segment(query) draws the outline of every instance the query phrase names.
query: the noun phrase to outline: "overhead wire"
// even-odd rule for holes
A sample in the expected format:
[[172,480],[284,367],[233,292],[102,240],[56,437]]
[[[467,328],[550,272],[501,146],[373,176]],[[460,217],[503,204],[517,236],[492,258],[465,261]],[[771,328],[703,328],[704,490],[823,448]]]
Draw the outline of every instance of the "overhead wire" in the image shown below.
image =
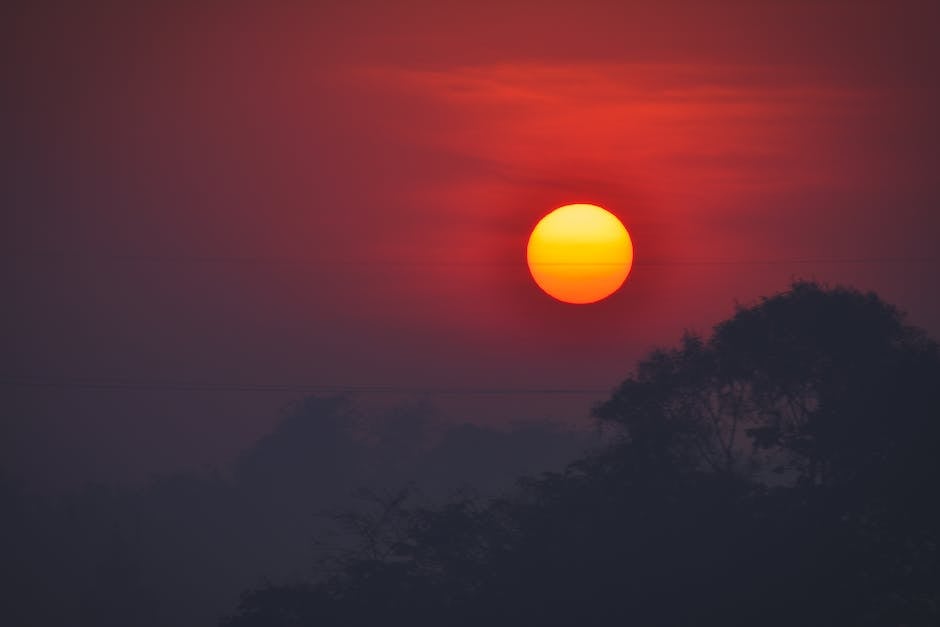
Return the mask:
[[[455,267],[506,266],[524,264],[524,260],[512,261],[505,260],[488,262],[470,261],[383,259],[358,259],[331,257],[287,257],[220,255],[169,255],[54,252],[28,251],[8,251],[0,254],[0,258],[11,260],[22,259],[72,261],[95,263],[126,262],[147,263],[266,265],[276,266],[305,265],[388,266],[420,266]],[[759,265],[810,264],[927,263],[940,263],[940,257],[922,256],[895,256],[873,257],[811,257],[740,259],[634,259],[633,266]],[[572,262],[563,262],[568,266]]]
[[0,386],[34,388],[69,388],[93,390],[115,390],[205,392],[313,393],[334,394],[391,394],[467,396],[488,395],[592,395],[609,393],[610,389],[597,388],[503,387],[396,386],[392,385],[342,385],[279,383],[214,382],[200,381],[178,381],[151,379],[82,378],[13,375],[0,375]]

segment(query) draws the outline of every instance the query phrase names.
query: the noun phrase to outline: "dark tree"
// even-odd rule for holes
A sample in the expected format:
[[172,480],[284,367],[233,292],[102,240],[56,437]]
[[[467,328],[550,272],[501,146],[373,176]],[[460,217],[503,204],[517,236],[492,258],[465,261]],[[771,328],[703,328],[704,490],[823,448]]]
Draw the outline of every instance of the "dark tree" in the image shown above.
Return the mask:
[[654,351],[594,414],[620,434],[609,447],[569,465],[563,472],[521,480],[514,496],[488,501],[463,497],[442,508],[409,508],[404,500],[394,501],[394,534],[382,536],[373,524],[363,536],[365,550],[349,557],[338,571],[320,581],[291,587],[272,587],[247,594],[237,614],[223,623],[230,627],[265,625],[515,625],[630,624],[653,625],[936,625],[940,619],[940,510],[935,496],[940,475],[940,362],[936,345],[904,322],[900,312],[870,294],[798,281],[788,291],[738,311],[707,339],[688,334],[677,349]]
[[844,289],[825,290],[815,284],[800,282],[788,292],[741,310],[731,319],[718,325],[708,342],[690,334],[676,350],[654,352],[595,414],[601,421],[621,426],[635,453],[644,455],[650,461],[729,473],[780,473],[791,481],[825,485],[848,482],[876,466],[904,460],[926,432],[936,433],[937,425],[930,411],[936,408],[937,350],[920,331],[904,325],[899,312],[876,297]]

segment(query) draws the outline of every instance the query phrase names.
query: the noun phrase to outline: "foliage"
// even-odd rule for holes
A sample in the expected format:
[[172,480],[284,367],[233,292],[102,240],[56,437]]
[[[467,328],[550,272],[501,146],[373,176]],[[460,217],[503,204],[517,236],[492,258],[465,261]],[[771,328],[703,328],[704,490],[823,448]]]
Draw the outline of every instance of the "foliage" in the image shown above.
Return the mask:
[[[405,484],[410,509],[420,493],[424,503],[442,502],[454,485],[467,485],[491,495],[524,472],[558,466],[578,454],[587,445],[587,434],[573,434],[543,425],[506,431],[478,426],[447,426],[433,422],[426,408],[409,405],[371,405],[368,409],[348,398],[311,397],[288,406],[278,426],[242,453],[229,472],[208,471],[157,477],[140,486],[98,486],[62,495],[44,495],[25,491],[19,480],[0,472],[0,555],[0,579],[9,583],[0,598],[2,624],[35,627],[66,625],[87,626],[184,627],[212,624],[237,603],[240,592],[263,581],[284,582],[339,573],[365,553],[365,541],[373,531],[377,549],[385,550],[394,528],[411,528],[404,506],[400,516],[382,519],[378,505],[401,492],[395,488]],[[263,620],[273,622],[274,607],[283,605],[286,616],[299,611],[288,601],[296,596],[301,608],[324,607],[303,597],[310,586],[251,596]],[[353,508],[356,502],[369,508],[337,524],[325,513]]]
[[688,334],[676,349],[653,351],[594,413],[600,422],[618,428],[617,442],[568,466],[564,471],[520,480],[518,494],[488,501],[464,495],[437,509],[411,505],[403,492],[375,502],[375,513],[344,518],[360,530],[361,550],[347,556],[332,577],[304,585],[267,587],[245,595],[237,614],[223,621],[226,627],[294,625],[569,625],[580,624],[697,625],[933,625],[940,621],[940,517],[935,497],[940,468],[940,361],[935,343],[905,324],[899,312],[870,294],[798,281],[788,291],[739,310],[707,339]]

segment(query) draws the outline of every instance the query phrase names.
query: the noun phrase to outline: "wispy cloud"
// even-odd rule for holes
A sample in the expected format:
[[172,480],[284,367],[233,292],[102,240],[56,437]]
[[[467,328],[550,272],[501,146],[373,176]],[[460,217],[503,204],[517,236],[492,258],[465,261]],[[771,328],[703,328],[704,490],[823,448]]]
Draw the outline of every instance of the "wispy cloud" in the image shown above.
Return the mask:
[[367,79],[388,88],[412,93],[449,112],[451,124],[400,129],[415,139],[498,166],[501,170],[527,176],[557,175],[639,181],[653,191],[673,196],[678,203],[685,189],[701,200],[702,195],[738,193],[830,183],[840,175],[837,169],[820,167],[818,159],[827,152],[833,128],[873,105],[871,95],[812,82],[792,68],[674,64],[571,64],[513,63],[439,70],[379,68],[365,72]]

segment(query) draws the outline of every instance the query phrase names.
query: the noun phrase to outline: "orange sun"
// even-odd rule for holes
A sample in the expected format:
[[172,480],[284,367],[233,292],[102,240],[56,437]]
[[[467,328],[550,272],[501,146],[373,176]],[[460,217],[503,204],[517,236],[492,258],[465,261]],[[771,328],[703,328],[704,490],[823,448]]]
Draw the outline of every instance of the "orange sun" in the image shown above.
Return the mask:
[[599,301],[614,293],[624,282],[631,269],[633,260],[633,246],[629,234],[618,218],[601,207],[590,204],[569,204],[556,209],[540,220],[529,237],[527,249],[527,262],[533,278],[538,286],[549,295],[566,303],[585,304]]

